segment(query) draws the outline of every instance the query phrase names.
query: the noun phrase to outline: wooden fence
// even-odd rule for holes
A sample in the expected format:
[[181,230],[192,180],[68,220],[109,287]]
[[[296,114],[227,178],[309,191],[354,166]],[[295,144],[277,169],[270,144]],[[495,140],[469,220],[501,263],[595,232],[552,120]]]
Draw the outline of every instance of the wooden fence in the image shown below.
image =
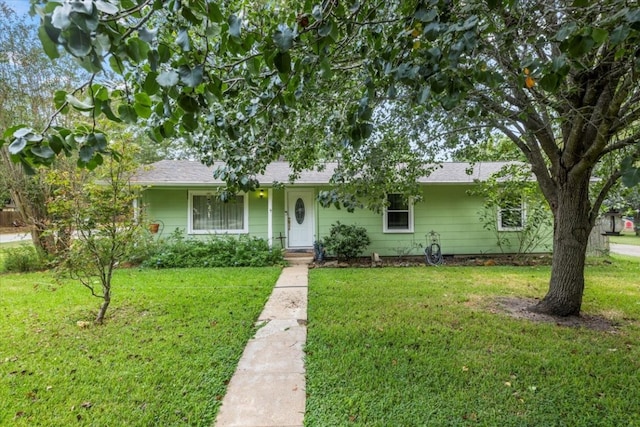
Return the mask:
[[0,227],[11,227],[17,225],[21,225],[20,216],[17,211],[0,211]]

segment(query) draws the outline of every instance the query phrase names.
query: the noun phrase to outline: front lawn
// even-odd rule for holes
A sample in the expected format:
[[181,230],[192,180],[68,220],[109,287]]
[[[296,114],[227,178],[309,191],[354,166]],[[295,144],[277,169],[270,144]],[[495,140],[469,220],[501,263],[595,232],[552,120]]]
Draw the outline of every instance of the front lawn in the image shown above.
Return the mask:
[[384,269],[315,269],[310,272],[308,339],[307,344],[307,398],[306,426],[444,426],[463,425],[504,426],[640,426],[640,265],[636,259],[613,258],[613,263],[588,267],[583,313],[601,317],[615,326],[606,330],[568,327],[513,318],[503,312],[496,301],[503,297],[541,297],[547,289],[550,267],[459,267]]
[[279,268],[236,268],[238,269],[119,270],[114,278],[114,299],[104,326],[95,326],[91,323],[99,304],[79,283],[69,282],[60,286],[46,273],[0,275],[0,425],[39,426],[93,425],[100,426],[133,425],[137,426],[212,425],[228,381],[231,377],[245,345],[254,332],[254,322],[261,311],[280,272]]

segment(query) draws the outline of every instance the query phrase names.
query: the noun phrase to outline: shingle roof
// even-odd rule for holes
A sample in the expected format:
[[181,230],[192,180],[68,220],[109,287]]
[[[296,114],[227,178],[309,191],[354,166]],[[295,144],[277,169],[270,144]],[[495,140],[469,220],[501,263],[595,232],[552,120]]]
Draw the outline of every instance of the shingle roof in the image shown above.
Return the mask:
[[[136,175],[134,182],[141,185],[164,186],[200,186],[223,185],[223,181],[213,178],[213,171],[222,163],[217,163],[209,167],[197,161],[183,160],[162,160],[147,167]],[[420,178],[419,183],[444,184],[471,183],[475,180],[485,180],[492,174],[498,171],[509,162],[482,162],[474,164],[471,174],[467,174],[467,170],[471,167],[469,163],[457,162],[448,162],[436,167],[430,175]],[[292,171],[287,162],[273,162],[268,166],[263,174],[256,177],[263,187],[275,182],[285,183],[289,182],[289,177]],[[324,170],[320,171],[315,170],[302,172],[299,178],[295,180],[295,185],[316,185],[328,183],[338,163],[326,163]]]

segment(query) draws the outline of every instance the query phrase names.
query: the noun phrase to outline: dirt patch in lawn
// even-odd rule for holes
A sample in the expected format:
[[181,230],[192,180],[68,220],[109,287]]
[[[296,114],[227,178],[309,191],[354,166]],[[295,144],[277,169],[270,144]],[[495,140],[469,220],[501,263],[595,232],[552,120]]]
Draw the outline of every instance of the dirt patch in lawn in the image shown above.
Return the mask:
[[605,317],[601,316],[586,314],[582,314],[578,316],[572,316],[560,317],[532,312],[528,308],[540,302],[535,299],[504,297],[495,300],[495,304],[491,308],[491,312],[496,312],[505,313],[514,318],[527,320],[540,323],[553,323],[559,326],[572,327],[582,327],[593,330],[609,332],[618,332],[619,323]]

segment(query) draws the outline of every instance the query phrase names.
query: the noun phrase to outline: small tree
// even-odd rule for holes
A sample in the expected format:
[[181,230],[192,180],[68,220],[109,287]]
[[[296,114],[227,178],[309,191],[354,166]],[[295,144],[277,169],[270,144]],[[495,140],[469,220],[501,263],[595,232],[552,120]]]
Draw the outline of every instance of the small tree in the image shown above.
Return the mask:
[[[518,165],[509,165],[485,181],[477,183],[477,187],[470,191],[469,194],[483,197],[485,201],[483,208],[479,215],[485,229],[492,231],[496,237],[497,244],[502,252],[514,252],[519,256],[531,252],[552,237],[553,227],[553,218],[549,207],[535,182],[531,180],[530,172]],[[503,216],[502,221],[513,224],[515,231],[504,231],[500,229],[499,211]],[[511,214],[516,217],[504,219],[504,215]]]
[[[38,126],[43,126],[51,120],[50,116],[55,110],[49,101],[57,89],[69,89],[72,85],[73,80],[82,78],[83,74],[76,63],[69,58],[53,63],[42,50],[37,33],[37,24],[27,17],[17,15],[4,1],[0,1],[0,139],[5,131],[12,133],[17,130],[16,125],[28,121]],[[38,254],[48,257],[54,257],[63,245],[56,244],[64,240],[60,229],[56,240],[52,239],[52,234],[47,232],[50,221],[48,206],[45,202],[52,192],[51,186],[46,183],[44,178],[45,172],[34,164],[28,166],[17,162],[8,146],[2,146],[0,150],[0,210],[5,199],[10,197],[14,203],[21,222],[28,227]],[[61,116],[50,122],[59,126],[78,122],[85,119],[74,113],[67,118]],[[54,152],[55,147],[48,146],[35,151],[40,157]],[[69,167],[68,162],[59,157],[52,165],[55,169]]]
[[123,261],[143,227],[135,205],[137,190],[129,181],[137,168],[131,152],[123,150],[124,144],[114,147],[114,153],[120,151],[120,155],[108,157],[104,165],[96,169],[94,179],[88,182],[80,169],[73,171],[52,171],[48,178],[55,183],[58,189],[50,203],[50,209],[56,217],[53,230],[72,228],[76,235],[69,245],[59,266],[59,270],[68,274],[90,290],[92,295],[103,300],[95,320],[99,325],[103,322],[112,297],[112,276],[119,263]]

